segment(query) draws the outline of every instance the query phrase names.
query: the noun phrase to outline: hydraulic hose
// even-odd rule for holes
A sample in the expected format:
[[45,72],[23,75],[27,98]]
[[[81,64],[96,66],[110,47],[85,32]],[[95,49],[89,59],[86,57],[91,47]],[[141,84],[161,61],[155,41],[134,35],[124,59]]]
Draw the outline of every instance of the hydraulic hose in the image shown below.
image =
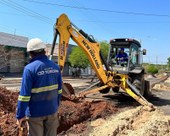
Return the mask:
[[57,38],[57,35],[60,33],[55,29],[53,43],[52,44],[52,48],[50,53],[49,60],[52,60],[53,53],[54,51]]

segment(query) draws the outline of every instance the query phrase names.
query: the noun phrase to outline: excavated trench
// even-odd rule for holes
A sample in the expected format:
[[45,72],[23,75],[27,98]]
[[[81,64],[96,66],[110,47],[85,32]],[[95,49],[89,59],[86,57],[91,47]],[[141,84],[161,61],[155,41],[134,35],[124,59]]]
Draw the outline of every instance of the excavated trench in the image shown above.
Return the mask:
[[[74,101],[63,100],[61,103],[59,111],[60,125],[58,129],[58,133],[66,133],[68,130],[74,133],[79,133],[85,130],[87,126],[86,127],[86,122],[94,120],[98,118],[105,118],[110,115],[115,113],[119,110],[113,104],[105,101],[97,101],[91,102],[83,100],[84,101],[80,101],[72,102]],[[1,119],[0,126],[0,136],[17,136],[19,132],[19,130],[16,124],[16,120],[15,116],[17,100],[18,96],[18,92],[13,92],[4,88],[0,88],[0,121]],[[23,135],[27,135],[26,125],[24,123],[24,130]]]

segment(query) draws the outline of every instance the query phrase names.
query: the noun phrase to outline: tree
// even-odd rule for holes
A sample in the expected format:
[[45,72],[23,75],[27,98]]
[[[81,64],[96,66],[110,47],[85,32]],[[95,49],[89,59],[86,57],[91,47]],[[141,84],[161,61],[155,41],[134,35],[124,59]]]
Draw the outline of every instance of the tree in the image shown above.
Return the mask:
[[170,57],[166,59],[169,61],[167,62],[169,69],[170,67]]
[[[87,56],[81,48],[77,46],[78,47],[74,47],[72,50],[71,54],[70,54],[68,59],[71,64],[72,67],[79,68],[79,69],[82,68],[84,69],[88,67],[89,65],[90,67],[90,63],[87,57]],[[109,48],[109,44],[105,41],[103,41],[99,43],[101,51],[104,57],[104,59],[107,59],[108,52]]]
[[106,41],[101,41],[100,43],[99,41],[101,53],[103,54],[105,60],[107,60],[107,58],[109,50],[109,43]]
[[169,61],[167,62],[169,67],[170,65],[170,57],[166,59]]
[[72,67],[79,68],[83,68],[84,69],[88,67],[89,65],[89,61],[83,50],[79,47],[74,47],[72,50],[71,54],[69,56],[69,62],[70,62]]

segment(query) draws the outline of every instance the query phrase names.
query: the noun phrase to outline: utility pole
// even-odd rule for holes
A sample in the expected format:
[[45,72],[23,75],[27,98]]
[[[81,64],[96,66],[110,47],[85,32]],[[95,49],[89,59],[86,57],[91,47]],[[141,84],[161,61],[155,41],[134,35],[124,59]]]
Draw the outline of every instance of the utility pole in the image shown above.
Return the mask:
[[149,56],[148,59],[149,65],[151,63],[150,58]]
[[156,66],[158,63],[158,57],[156,55]]
[[16,35],[16,29],[14,29],[14,35]]

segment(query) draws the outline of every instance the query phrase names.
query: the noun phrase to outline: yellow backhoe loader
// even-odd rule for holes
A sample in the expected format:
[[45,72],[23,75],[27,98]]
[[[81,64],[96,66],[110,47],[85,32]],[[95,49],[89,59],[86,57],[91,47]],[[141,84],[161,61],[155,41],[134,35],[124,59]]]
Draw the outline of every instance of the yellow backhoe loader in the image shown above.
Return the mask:
[[[67,50],[69,43],[70,38],[79,46],[80,46],[87,56],[95,73],[98,78],[98,81],[92,85],[85,91],[78,94],[74,94],[74,93],[71,89],[71,93],[67,86],[68,85],[63,84],[63,95],[67,95],[80,97],[84,97],[89,94],[97,92],[104,93],[108,93],[111,89],[117,93],[120,89],[123,90],[137,101],[142,105],[150,107],[154,106],[146,100],[143,96],[144,94],[148,93],[149,90],[145,88],[144,71],[141,65],[141,59],[142,54],[145,54],[145,50],[141,51],[140,49],[141,45],[137,40],[124,38],[120,39],[114,39],[110,41],[110,47],[107,61],[105,61],[101,53],[99,44],[94,40],[92,36],[90,36],[73,24],[65,14],[61,14],[57,20],[54,26],[55,31],[50,58],[51,59],[54,51],[54,47],[56,43],[57,36],[59,35],[59,50],[58,63],[62,71],[64,66],[66,58]],[[124,48],[124,50],[128,55],[128,59],[125,63],[120,63],[115,58],[121,48]],[[96,88],[92,89],[94,86],[98,86]]]

